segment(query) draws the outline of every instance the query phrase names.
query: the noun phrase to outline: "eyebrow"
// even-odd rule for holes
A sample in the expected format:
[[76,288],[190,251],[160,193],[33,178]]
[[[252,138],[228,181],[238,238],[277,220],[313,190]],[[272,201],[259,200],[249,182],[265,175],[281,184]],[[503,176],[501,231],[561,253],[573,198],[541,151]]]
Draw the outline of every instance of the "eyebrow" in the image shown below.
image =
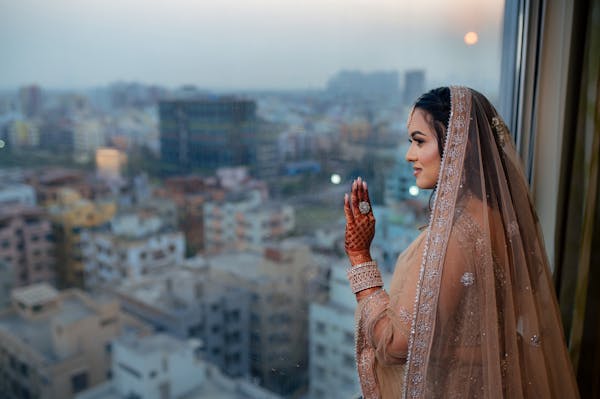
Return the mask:
[[414,138],[415,135],[419,134],[425,137],[427,137],[427,135],[422,132],[417,130],[418,131],[414,131],[409,134],[410,137],[413,138]]

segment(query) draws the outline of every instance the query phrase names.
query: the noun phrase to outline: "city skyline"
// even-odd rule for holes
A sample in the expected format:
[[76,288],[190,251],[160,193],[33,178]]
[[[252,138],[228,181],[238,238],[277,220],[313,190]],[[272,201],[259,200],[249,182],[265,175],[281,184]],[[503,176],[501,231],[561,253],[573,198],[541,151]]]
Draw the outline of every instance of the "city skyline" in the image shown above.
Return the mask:
[[[204,2],[173,1],[169,2],[131,0],[112,2],[92,0],[84,5],[70,0],[59,0],[48,4],[30,0],[15,2],[1,0],[0,34],[6,38],[0,45],[5,60],[0,77],[0,88],[8,89],[34,83],[49,88],[83,89],[118,81],[134,81],[171,87],[192,84],[202,88],[218,90],[287,89],[313,89],[325,87],[328,79],[342,69],[364,71],[425,69],[431,82],[463,83],[477,86],[499,77],[503,1],[485,4],[469,0],[448,5],[443,2],[416,4],[388,1],[367,2],[362,0],[319,2],[315,0],[274,2],[267,0]],[[468,47],[462,38],[469,31],[478,32],[479,42]]]

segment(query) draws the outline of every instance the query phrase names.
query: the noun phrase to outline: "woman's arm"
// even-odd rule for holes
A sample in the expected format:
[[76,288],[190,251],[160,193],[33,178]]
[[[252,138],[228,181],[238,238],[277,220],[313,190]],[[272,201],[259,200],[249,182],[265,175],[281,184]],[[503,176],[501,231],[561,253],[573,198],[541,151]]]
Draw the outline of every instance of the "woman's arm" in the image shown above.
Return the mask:
[[345,248],[351,264],[348,275],[358,303],[357,309],[359,321],[359,333],[374,350],[380,360],[384,362],[402,362],[405,357],[407,346],[408,328],[406,322],[410,323],[406,310],[401,313],[406,316],[403,321],[397,315],[397,310],[391,308],[389,295],[382,289],[383,283],[378,269],[370,254],[370,247],[375,231],[375,220],[370,203],[367,184],[360,177],[353,182],[351,196],[345,195],[344,206],[346,221],[346,233]]

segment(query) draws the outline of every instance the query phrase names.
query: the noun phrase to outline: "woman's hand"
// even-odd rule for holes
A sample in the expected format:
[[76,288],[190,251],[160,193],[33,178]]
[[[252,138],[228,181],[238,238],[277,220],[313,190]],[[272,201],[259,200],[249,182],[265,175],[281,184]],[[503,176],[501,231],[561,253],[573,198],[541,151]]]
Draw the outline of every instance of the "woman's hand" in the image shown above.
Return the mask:
[[360,177],[353,182],[350,200],[345,193],[344,204],[344,208],[346,220],[345,243],[345,250],[352,266],[372,260],[370,254],[370,246],[375,234],[375,219],[368,194],[367,184]]

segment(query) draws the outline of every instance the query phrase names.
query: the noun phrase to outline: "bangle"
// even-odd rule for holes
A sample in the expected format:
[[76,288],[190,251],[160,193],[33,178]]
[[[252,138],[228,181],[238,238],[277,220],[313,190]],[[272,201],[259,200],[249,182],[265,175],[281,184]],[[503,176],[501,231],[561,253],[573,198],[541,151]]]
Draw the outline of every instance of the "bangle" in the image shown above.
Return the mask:
[[369,261],[350,267],[347,271],[347,275],[350,282],[352,292],[355,294],[360,291],[370,288],[383,286],[383,281],[379,270],[375,261]]
[[351,264],[356,265],[366,262],[372,261],[371,255],[370,254],[366,254],[358,253],[359,254],[351,255],[353,254],[348,254],[349,259]]

